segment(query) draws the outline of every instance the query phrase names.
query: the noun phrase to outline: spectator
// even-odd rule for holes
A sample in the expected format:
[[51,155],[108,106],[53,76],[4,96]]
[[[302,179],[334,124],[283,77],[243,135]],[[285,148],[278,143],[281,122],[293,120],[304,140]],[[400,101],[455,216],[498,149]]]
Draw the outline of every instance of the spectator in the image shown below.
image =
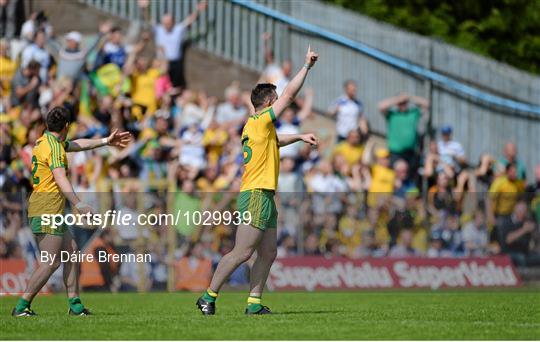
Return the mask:
[[99,35],[91,45],[86,49],[81,48],[82,35],[77,31],[72,31],[65,35],[65,45],[61,46],[57,41],[50,39],[47,45],[52,48],[57,56],[57,79],[64,77],[68,78],[72,80],[76,80],[80,77],[86,62],[88,55],[92,53],[100,44],[102,44],[106,34],[108,34],[110,30],[110,23],[106,22],[99,26]]
[[15,61],[11,59],[9,52],[10,45],[7,40],[1,39],[0,42],[0,90],[7,95],[10,91],[10,82],[14,75],[17,69],[17,65]]
[[336,126],[338,142],[346,139],[350,131],[359,128],[362,135],[367,135],[368,131],[368,124],[363,112],[364,108],[362,102],[356,98],[357,86],[355,81],[351,80],[344,81],[344,95],[338,98],[334,104],[329,109],[328,114],[337,117]]
[[455,212],[451,212],[444,215],[441,219],[440,223],[435,224],[432,228],[432,234],[442,241],[442,250],[444,254],[456,257],[458,256],[462,256],[463,252],[463,240],[461,232],[460,227],[459,215]]
[[453,131],[451,125],[446,125],[441,128],[441,135],[442,139],[438,141],[438,151],[442,162],[450,166],[458,172],[461,168],[466,162],[465,153],[463,148],[461,144],[457,141],[452,139],[452,133]]
[[110,63],[122,68],[126,62],[128,57],[128,54],[123,41],[124,37],[122,31],[120,27],[112,27],[109,32],[109,34],[105,43],[99,51],[96,63],[96,69],[102,66]]
[[396,175],[394,187],[394,196],[404,199],[408,193],[414,190],[418,191],[415,184],[409,177],[409,167],[407,161],[400,159],[395,162],[393,167],[395,175]]
[[470,256],[480,256],[485,255],[488,251],[489,247],[489,243],[488,228],[485,221],[485,215],[482,210],[477,210],[474,215],[474,218],[463,226],[463,239],[464,245],[465,255]]
[[22,67],[26,67],[32,60],[37,61],[40,65],[39,77],[43,82],[47,82],[49,69],[51,66],[51,58],[49,53],[46,49],[45,46],[47,39],[46,34],[44,30],[38,30],[35,34],[33,41],[33,43],[24,48],[22,52],[21,59],[21,63]]
[[114,261],[98,262],[99,253],[105,253],[111,256],[114,256],[118,254],[114,246],[114,237],[112,229],[101,230],[100,236],[98,236],[85,248],[84,253],[90,254],[94,256],[94,261],[85,260],[81,264],[80,286],[86,290],[117,292],[117,284],[115,280],[118,275],[119,263]]
[[409,229],[405,229],[401,231],[400,237],[397,244],[393,247],[391,249],[389,253],[389,257],[399,257],[397,258],[418,256],[420,254],[412,246],[413,232]]
[[202,291],[208,287],[210,281],[212,269],[212,264],[211,259],[205,256],[204,250],[201,244],[197,243],[191,247],[189,253],[178,261],[176,262],[175,266],[177,278],[176,279],[176,290]]
[[[183,41],[188,27],[195,22],[200,12],[204,11],[206,7],[206,1],[202,1],[197,4],[197,9],[193,12],[180,23],[175,24],[172,15],[168,13],[164,14],[161,19],[161,24],[154,26],[155,41],[159,51],[168,62],[168,70],[170,79],[174,87],[186,88],[186,83],[184,75],[183,60],[184,56]],[[147,7],[149,3],[143,3],[143,10]]]
[[516,168],[516,176],[518,180],[525,181],[526,179],[526,165],[522,160],[518,158],[518,152],[516,144],[512,142],[507,142],[504,147],[503,151],[503,155],[497,162],[497,167],[498,173],[504,173],[507,165],[510,164],[515,164]]
[[370,222],[374,227],[378,221],[379,213],[389,202],[394,190],[395,178],[395,173],[390,167],[389,151],[386,149],[378,148],[375,153],[377,160],[376,164],[371,167],[371,180],[369,184],[367,203],[370,210]]
[[348,134],[346,139],[335,146],[333,152],[334,155],[342,155],[350,167],[362,160],[363,155],[365,146],[362,143],[361,135],[358,129],[352,129]]
[[416,96],[410,96],[406,94],[401,95],[383,100],[379,103],[378,107],[381,113],[385,116],[387,123],[387,139],[388,147],[390,151],[392,164],[399,159],[404,159],[409,163],[410,171],[412,177],[416,171],[418,166],[416,149],[418,145],[418,140],[417,127],[423,113],[427,112],[429,108],[429,103],[426,99]]
[[19,69],[11,81],[11,94],[10,101],[12,106],[18,106],[23,104],[27,104],[36,109],[39,105],[38,101],[39,97],[39,88],[41,81],[39,76],[40,68],[40,64],[36,61],[32,60],[25,66]]
[[279,97],[287,85],[289,83],[292,69],[292,65],[291,61],[287,59],[282,62],[281,66],[276,63],[275,60],[273,51],[269,44],[271,37],[271,33],[267,32],[263,34],[264,52],[266,67],[263,72],[259,81],[259,83],[270,83],[276,86],[276,92]]
[[227,101],[217,106],[216,115],[215,119],[218,124],[231,126],[237,128],[245,120],[248,114],[248,111],[242,100],[241,92],[236,83],[234,83],[225,89],[225,100]]
[[524,190],[524,184],[518,179],[517,172],[517,166],[511,163],[506,165],[505,173],[494,180],[490,187],[486,205],[487,206],[488,222],[491,226],[495,225],[497,229],[502,229],[503,222],[512,214],[514,207]]
[[540,255],[529,253],[529,246],[532,238],[532,234],[538,229],[534,219],[528,216],[528,211],[526,203],[524,201],[520,201],[515,206],[511,216],[503,218],[503,222],[500,226],[498,237],[502,252],[509,254],[513,262],[518,266],[536,266],[540,265]]

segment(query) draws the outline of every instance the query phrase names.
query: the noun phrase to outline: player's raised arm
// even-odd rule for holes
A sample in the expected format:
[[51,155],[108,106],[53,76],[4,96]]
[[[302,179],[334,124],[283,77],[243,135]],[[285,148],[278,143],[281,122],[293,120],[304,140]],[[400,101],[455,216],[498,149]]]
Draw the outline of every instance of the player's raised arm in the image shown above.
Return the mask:
[[311,50],[309,45],[306,55],[305,63],[299,72],[297,73],[284,90],[281,96],[275,102],[272,107],[275,115],[278,116],[293,102],[296,96],[302,87],[308,72],[318,59],[318,54]]
[[114,130],[109,137],[98,139],[79,139],[70,141],[66,148],[66,152],[75,152],[88,150],[105,146],[113,146],[121,148],[126,147],[130,140],[131,136],[129,132],[118,132],[118,130]]

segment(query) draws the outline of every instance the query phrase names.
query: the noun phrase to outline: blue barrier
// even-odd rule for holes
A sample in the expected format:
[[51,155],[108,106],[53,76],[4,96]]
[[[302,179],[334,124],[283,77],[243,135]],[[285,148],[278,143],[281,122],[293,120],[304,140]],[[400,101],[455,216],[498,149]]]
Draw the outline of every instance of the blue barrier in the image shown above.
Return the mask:
[[324,29],[320,27],[294,18],[285,14],[249,0],[229,0],[235,4],[244,7],[267,16],[296,28],[298,28],[355,50],[395,67],[409,72],[423,78],[428,79],[447,89],[452,90],[458,93],[472,97],[479,101],[506,108],[515,111],[529,112],[540,116],[540,106],[520,102],[490,94],[443,75],[389,54],[361,43]]

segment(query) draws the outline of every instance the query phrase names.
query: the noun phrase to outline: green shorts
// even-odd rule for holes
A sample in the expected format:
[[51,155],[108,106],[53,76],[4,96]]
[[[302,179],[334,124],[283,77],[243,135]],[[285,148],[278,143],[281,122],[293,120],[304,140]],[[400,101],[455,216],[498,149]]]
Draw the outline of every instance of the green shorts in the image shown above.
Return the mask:
[[42,220],[41,216],[37,216],[35,217],[30,217],[30,225],[33,233],[36,234],[48,234],[52,235],[63,236],[67,228],[66,224],[64,223],[60,225],[55,227],[51,227],[51,225],[46,225],[42,224]]
[[250,219],[243,222],[265,231],[268,228],[277,228],[277,210],[274,199],[274,191],[263,189],[254,189],[240,192],[239,196],[237,198],[237,207],[244,218],[243,212],[250,212]]

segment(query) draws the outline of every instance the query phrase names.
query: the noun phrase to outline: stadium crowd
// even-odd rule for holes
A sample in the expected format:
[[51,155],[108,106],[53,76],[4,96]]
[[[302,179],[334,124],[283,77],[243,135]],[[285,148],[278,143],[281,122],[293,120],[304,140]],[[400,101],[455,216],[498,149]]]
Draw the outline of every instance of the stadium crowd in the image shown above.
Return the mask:
[[[108,22],[100,23],[95,40],[88,39],[75,30],[58,37],[43,13],[32,13],[22,25],[3,22],[4,38],[0,43],[0,184],[2,191],[0,234],[0,258],[22,258],[33,266],[37,249],[25,215],[26,196],[32,191],[32,146],[44,131],[44,116],[53,106],[65,106],[73,112],[70,138],[105,137],[114,129],[131,131],[134,140],[125,150],[69,153],[69,170],[74,188],[87,203],[100,210],[115,209],[127,213],[161,213],[181,211],[233,211],[242,171],[243,155],[240,134],[243,123],[251,111],[248,86],[232,80],[220,99],[191,89],[184,76],[184,47],[188,28],[206,8],[202,1],[191,15],[176,23],[169,14],[151,26],[138,25],[136,35]],[[379,102],[379,113],[365,113],[355,80],[344,80],[343,94],[323,114],[335,118],[335,140],[322,139],[316,148],[296,144],[282,148],[277,200],[279,207],[279,257],[302,255],[346,256],[351,258],[374,257],[446,257],[479,256],[507,253],[518,266],[540,266],[540,166],[527,171],[514,143],[508,141],[500,155],[483,155],[477,162],[471,161],[461,143],[453,138],[451,125],[442,126],[427,145],[417,131],[431,104],[424,98],[402,94]],[[177,269],[176,289],[205,290],[212,268],[223,254],[233,248],[233,225],[196,226],[184,221],[175,228],[175,253],[167,253],[171,237],[168,227],[120,227],[95,231],[73,227],[77,241],[88,250],[141,251],[153,254],[152,262],[141,267],[135,264],[83,265],[83,287],[121,290],[165,288],[169,266]],[[286,134],[302,132],[304,122],[315,116],[311,103],[316,93],[309,88],[276,122],[277,132]],[[291,61],[275,62],[271,50],[266,43],[266,65],[260,81],[276,84],[278,93],[285,87],[292,70]],[[369,116],[384,115],[388,126],[385,144],[369,130]],[[248,266],[243,266],[230,278],[230,285],[246,284]],[[261,39],[268,43],[273,38],[267,33]]]

